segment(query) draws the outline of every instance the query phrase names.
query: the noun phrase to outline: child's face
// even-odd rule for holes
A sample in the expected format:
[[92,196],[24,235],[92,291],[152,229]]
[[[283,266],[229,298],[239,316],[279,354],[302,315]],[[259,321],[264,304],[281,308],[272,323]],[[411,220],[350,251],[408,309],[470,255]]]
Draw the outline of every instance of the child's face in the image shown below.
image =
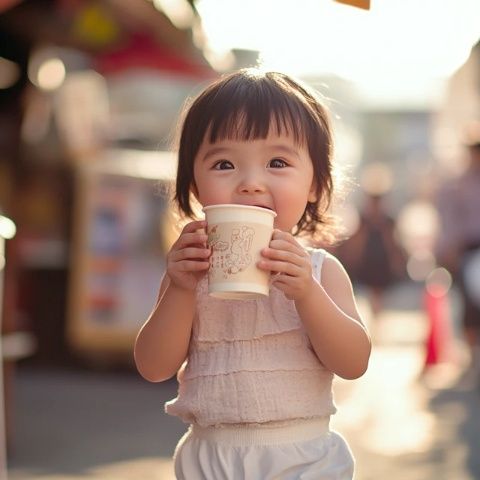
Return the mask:
[[226,139],[218,141],[212,144],[205,140],[200,147],[194,162],[194,182],[193,191],[202,206],[218,204],[236,204],[262,206],[273,210],[277,213],[274,226],[284,231],[291,231],[303,214],[308,201],[312,202],[316,200],[315,186],[312,163],[306,147],[297,145],[292,138],[286,134],[271,133],[267,138],[247,141]]

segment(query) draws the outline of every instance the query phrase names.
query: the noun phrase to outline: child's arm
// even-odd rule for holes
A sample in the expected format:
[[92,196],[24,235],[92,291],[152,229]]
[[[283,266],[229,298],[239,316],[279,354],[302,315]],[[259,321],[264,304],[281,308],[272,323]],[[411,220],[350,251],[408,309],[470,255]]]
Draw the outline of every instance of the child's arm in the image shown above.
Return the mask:
[[161,285],[157,304],[147,321],[140,330],[135,342],[134,355],[137,368],[141,375],[148,380],[155,382],[166,380],[176,373],[184,361],[187,355],[193,320],[195,313],[195,289],[198,282],[205,273],[209,265],[208,259],[209,251],[206,247],[206,234],[198,230],[205,226],[205,222],[190,222],[184,229],[167,256],[167,270]]
[[280,273],[273,282],[290,298],[294,300],[298,312],[304,324],[313,347],[319,359],[326,368],[341,377],[350,379],[357,378],[366,371],[371,349],[370,338],[362,322],[356,306],[351,283],[345,270],[335,258],[329,255],[323,263],[321,284],[313,278],[310,257],[298,243],[290,233],[275,230],[270,247],[263,252],[264,259],[260,263],[258,267]]
[[343,378],[352,379],[360,377],[366,371],[371,350],[371,344],[369,336],[362,322],[357,309],[350,280],[343,267],[337,259],[332,256],[327,256],[322,267],[322,283],[314,282],[311,292],[295,302],[297,310],[306,328],[311,342],[317,355],[326,368]]

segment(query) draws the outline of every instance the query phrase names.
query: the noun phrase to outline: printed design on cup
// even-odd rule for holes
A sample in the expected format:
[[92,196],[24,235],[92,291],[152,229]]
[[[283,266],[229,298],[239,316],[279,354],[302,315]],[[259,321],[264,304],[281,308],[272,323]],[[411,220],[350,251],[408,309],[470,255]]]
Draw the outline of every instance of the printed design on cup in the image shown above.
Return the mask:
[[208,230],[208,244],[212,250],[212,254],[210,258],[210,263],[212,267],[223,272],[224,279],[229,275],[236,274],[246,269],[252,263],[252,257],[250,253],[255,232],[254,228],[244,225],[239,225],[231,231],[229,242],[220,240],[220,236],[217,232],[218,225],[212,225]]

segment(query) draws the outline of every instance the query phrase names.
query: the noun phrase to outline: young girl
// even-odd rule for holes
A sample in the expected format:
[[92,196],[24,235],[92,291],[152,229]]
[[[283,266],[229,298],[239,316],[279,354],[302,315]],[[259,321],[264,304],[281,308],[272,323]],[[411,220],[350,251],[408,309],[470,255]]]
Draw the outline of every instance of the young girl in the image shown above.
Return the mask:
[[283,74],[248,69],[224,76],[206,89],[189,107],[181,132],[175,199],[184,215],[194,217],[194,201],[203,206],[228,203],[260,206],[274,210],[277,214],[269,247],[264,249],[257,268],[271,272],[270,296],[252,300],[225,300],[208,296],[207,273],[211,251],[207,248],[206,221],[196,219],[185,226],[167,256],[166,273],[161,284],[157,305],[139,333],[135,345],[136,366],[143,377],[152,382],[167,380],[178,372],[179,389],[177,398],[167,403],[166,411],[192,425],[177,446],[174,458],[176,478],[190,480],[353,479],[353,458],[343,438],[329,429],[329,417],[336,411],[332,397],[333,374],[349,379],[357,378],[366,371],[371,347],[370,340],[357,309],[349,278],[338,260],[323,250],[306,248],[295,238],[300,234],[310,234],[313,239],[328,233],[329,224],[326,212],[332,193],[332,139],[327,113],[315,93],[295,79]]

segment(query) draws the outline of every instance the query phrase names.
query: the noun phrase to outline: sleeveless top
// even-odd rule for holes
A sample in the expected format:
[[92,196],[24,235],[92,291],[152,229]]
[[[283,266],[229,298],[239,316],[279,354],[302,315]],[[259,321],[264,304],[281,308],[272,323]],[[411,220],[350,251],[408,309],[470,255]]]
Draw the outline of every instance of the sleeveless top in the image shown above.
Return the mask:
[[[197,290],[197,312],[194,320],[187,359],[177,375],[179,385],[177,398],[166,403],[165,409],[168,414],[178,416],[185,422],[208,426],[227,424],[260,424],[270,422],[280,423],[293,420],[328,416],[336,412],[332,395],[333,374],[324,368],[316,356],[296,309],[293,300],[288,300],[282,291],[271,285],[269,296],[251,300],[226,300],[208,296],[208,285],[206,276],[199,283]],[[320,282],[321,267],[326,254],[324,250],[307,249],[311,256],[314,276]]]

